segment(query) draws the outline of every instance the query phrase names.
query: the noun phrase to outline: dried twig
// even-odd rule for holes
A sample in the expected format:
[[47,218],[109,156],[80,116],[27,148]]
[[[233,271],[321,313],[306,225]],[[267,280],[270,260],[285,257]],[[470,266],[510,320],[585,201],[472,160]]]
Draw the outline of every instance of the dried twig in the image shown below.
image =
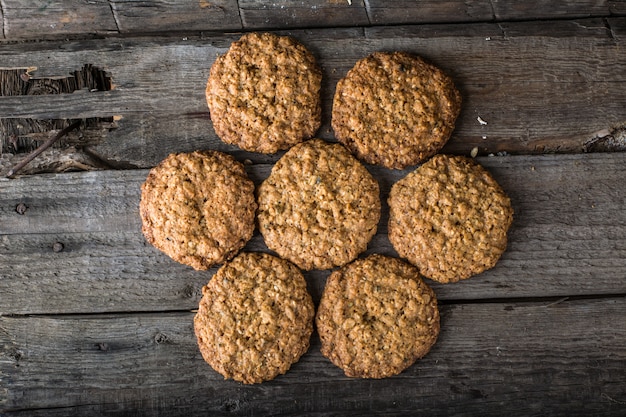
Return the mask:
[[14,175],[31,161],[51,146],[57,141],[61,138],[80,126],[81,122],[82,121],[78,120],[67,127],[63,129],[53,137],[47,140],[39,147],[9,171],[5,177],[10,178]]

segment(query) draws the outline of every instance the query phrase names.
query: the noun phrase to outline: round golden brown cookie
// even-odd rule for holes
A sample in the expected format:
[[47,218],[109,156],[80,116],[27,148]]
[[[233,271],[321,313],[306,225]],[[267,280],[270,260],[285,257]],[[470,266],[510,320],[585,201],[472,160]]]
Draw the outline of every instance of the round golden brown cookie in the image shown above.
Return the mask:
[[419,268],[421,274],[431,279],[444,283],[459,281],[492,268],[506,249],[507,241],[507,232],[513,220],[513,211],[509,198],[487,170],[472,159],[460,156],[437,155],[393,185],[388,200],[390,211],[388,227],[389,240],[400,255]]
[[141,189],[140,213],[142,220],[142,230],[148,242],[175,260],[199,270],[204,270],[231,258],[241,249],[252,236],[254,230],[256,205],[253,182],[248,178],[243,165],[230,156],[216,151],[197,151],[192,153],[172,154],[151,170]]
[[420,277],[416,268],[398,259],[376,254],[355,261],[332,273],[328,279],[317,311],[316,324],[322,343],[321,352],[350,377],[383,378],[398,374],[428,353],[436,341],[440,328],[439,312],[435,293]]
[[461,107],[461,97],[450,78],[439,69],[416,56],[401,52],[376,52],[358,62],[337,85],[332,110],[332,125],[335,135],[350,151],[366,162],[399,169],[424,161],[439,151],[450,138]]
[[258,189],[258,218],[259,229],[268,247],[305,270],[330,268],[343,265],[354,259],[364,250],[376,231],[381,209],[378,183],[364,167],[339,143],[330,144],[318,138],[293,146],[276,164],[269,176]]
[[270,380],[287,371],[308,349],[313,326],[314,306],[302,273],[291,263],[268,254],[256,253],[242,253],[229,262],[222,266],[203,289],[203,295],[193,323],[200,351],[205,361],[226,378],[230,378],[249,384]]
[[217,135],[225,142],[253,152],[272,153],[288,148],[314,135],[321,123],[321,106],[320,91],[322,74],[313,56],[307,49],[292,38],[268,33],[248,33],[232,44],[227,53],[217,58],[211,68],[206,89],[206,96],[212,122]]

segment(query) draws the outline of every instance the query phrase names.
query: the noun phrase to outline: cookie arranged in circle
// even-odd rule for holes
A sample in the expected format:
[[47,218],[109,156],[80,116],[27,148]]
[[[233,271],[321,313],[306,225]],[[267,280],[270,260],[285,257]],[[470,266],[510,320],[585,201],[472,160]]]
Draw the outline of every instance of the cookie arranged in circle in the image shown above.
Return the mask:
[[422,275],[443,283],[453,282],[468,278],[493,267],[507,247],[507,232],[513,220],[513,210],[509,198],[487,170],[470,158],[459,156],[437,155],[393,185],[388,200],[390,211],[388,230],[389,240],[400,255],[416,266]]
[[222,266],[203,289],[203,294],[193,323],[201,355],[209,365],[227,379],[232,379],[248,384],[264,382],[284,373],[308,350],[313,327],[314,305],[306,287],[306,282],[299,269],[289,262],[268,254],[244,252]]
[[327,281],[316,316],[316,325],[322,343],[321,352],[350,377],[383,378],[398,374],[428,353],[436,341],[440,330],[440,320],[435,293],[420,277],[416,267],[396,258],[375,254],[363,259],[357,260],[332,273]]
[[381,207],[378,183],[359,161],[355,158],[340,144],[330,144],[318,138],[293,146],[275,165],[269,176],[258,188],[258,211],[257,218],[260,231],[268,247],[305,270],[330,268],[343,265],[356,258],[367,246],[377,229]]
[[188,265],[197,270],[205,270],[233,257],[254,234],[256,205],[253,182],[249,179],[243,165],[227,154],[215,151],[198,151],[191,153],[172,154],[151,170],[141,189],[140,213],[142,220],[142,230],[148,242],[178,262]]
[[313,55],[302,45],[290,37],[276,35],[269,33],[247,33],[233,43],[227,53],[217,58],[211,68],[206,88],[206,97],[214,129],[222,141],[252,152],[272,153],[285,149],[314,136],[321,123],[321,102],[320,93],[322,73]]
[[338,140],[359,158],[369,163],[399,169],[425,161],[440,150],[450,137],[461,108],[461,97],[452,80],[438,68],[417,56],[402,52],[375,52],[357,63],[337,85],[332,108],[332,127]]

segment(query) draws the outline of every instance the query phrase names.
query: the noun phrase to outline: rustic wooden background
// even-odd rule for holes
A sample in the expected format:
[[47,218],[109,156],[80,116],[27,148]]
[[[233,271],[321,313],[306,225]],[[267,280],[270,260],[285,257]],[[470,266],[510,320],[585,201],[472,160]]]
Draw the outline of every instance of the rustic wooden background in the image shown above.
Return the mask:
[[[626,415],[626,59],[626,1],[470,1],[328,0],[263,2],[250,0],[184,1],[34,1],[0,0],[0,416],[115,415],[407,415]],[[247,153],[218,141],[204,99],[204,86],[211,64],[243,31],[268,30],[296,37],[315,54],[323,70],[323,124],[317,136],[333,141],[329,112],[335,84],[357,60],[376,50],[402,50],[420,54],[450,73],[463,95],[463,110],[445,152],[468,155],[478,147],[478,161],[490,170],[511,197],[515,213],[508,250],[494,269],[461,283],[433,286],[441,303],[442,333],[432,352],[400,375],[382,380],[349,379],[319,353],[319,338],[314,334],[310,351],[285,375],[261,385],[247,386],[225,380],[201,360],[191,325],[202,287],[216,270],[198,272],[173,262],[144,241],[138,214],[139,188],[149,169],[170,153],[212,148],[227,152],[244,162],[255,183],[262,182],[279,156]],[[31,163],[14,179],[4,178],[8,170],[46,139],[77,119],[83,124]],[[393,182],[410,172],[367,166],[380,183],[383,202]],[[367,252],[396,255],[386,238],[386,205],[379,229]],[[306,273],[313,299],[319,301],[329,270]],[[267,251],[258,233],[245,249]]]

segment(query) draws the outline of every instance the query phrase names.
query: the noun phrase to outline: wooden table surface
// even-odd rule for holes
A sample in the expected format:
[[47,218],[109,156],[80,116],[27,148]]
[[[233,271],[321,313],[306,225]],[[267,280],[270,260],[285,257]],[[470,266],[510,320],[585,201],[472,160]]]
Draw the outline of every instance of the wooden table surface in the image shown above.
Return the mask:
[[[558,2],[475,0],[466,1],[324,0],[106,1],[69,0],[65,2],[4,0],[0,2],[0,375],[0,414],[9,416],[126,415],[419,415],[514,416],[575,415],[626,416],[626,109],[626,1],[584,0]],[[215,271],[198,272],[176,263],[145,242],[138,213],[140,187],[149,169],[170,153],[206,149],[224,150],[243,162],[257,184],[265,178],[280,155],[249,154],[219,141],[212,128],[203,90],[212,63],[244,31],[269,30],[295,37],[313,52],[323,70],[323,122],[317,136],[333,141],[329,112],[336,82],[361,58],[376,50],[404,50],[423,56],[452,75],[463,96],[462,114],[445,152],[468,155],[478,147],[478,161],[490,170],[511,197],[515,213],[507,250],[495,268],[461,283],[443,285],[430,282],[440,301],[442,332],[431,353],[396,377],[380,380],[350,379],[321,355],[319,337],[314,333],[311,348],[286,375],[253,387],[225,380],[202,360],[193,332],[193,316],[203,287]],[[5,178],[7,171],[47,138],[78,119],[82,126],[24,168],[13,180]],[[392,184],[415,168],[399,171],[367,166],[380,183],[383,202]],[[396,255],[386,236],[386,202],[380,227],[367,252]],[[319,301],[329,270],[305,274],[315,302]],[[268,251],[258,232],[245,249]]]

